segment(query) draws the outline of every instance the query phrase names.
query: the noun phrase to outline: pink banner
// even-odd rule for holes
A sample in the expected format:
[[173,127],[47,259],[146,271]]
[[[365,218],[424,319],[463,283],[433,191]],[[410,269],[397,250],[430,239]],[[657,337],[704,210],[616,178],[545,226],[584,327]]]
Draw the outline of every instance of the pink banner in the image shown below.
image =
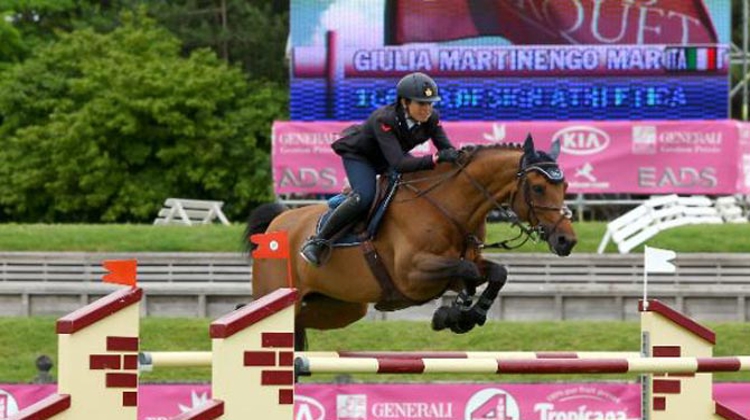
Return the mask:
[[[536,420],[559,419],[640,419],[640,388],[637,384],[625,383],[487,384],[386,384],[352,385],[302,384],[295,387],[295,420],[340,420],[459,419]],[[140,385],[139,390],[139,420],[165,420],[204,403],[210,398],[210,385],[197,384],[193,385],[173,384],[169,385]],[[0,419],[7,417],[55,392],[56,385],[0,385]],[[750,416],[750,383],[723,383],[714,385],[714,396],[717,401],[745,416]]]
[[[554,138],[561,141],[562,151],[559,161],[566,174],[571,193],[694,194],[724,195],[750,192],[750,125],[731,120],[691,121],[594,121],[506,122],[474,121],[444,122],[445,130],[457,148],[468,144],[519,143],[531,132],[538,147],[546,150]],[[337,194],[347,182],[340,158],[331,151],[330,145],[351,122],[278,122],[274,122],[272,158],[275,193],[280,194]],[[428,141],[413,154],[433,153],[434,149]],[[637,100],[647,101],[652,99],[644,97]]]

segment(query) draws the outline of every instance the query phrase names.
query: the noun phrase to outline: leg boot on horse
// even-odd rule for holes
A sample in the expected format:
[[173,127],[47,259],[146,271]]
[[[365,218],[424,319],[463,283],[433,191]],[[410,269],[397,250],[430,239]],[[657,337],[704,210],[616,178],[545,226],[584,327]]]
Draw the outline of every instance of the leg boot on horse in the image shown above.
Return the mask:
[[335,209],[326,222],[317,236],[313,236],[307,239],[301,248],[300,254],[305,261],[316,267],[323,265],[330,257],[332,249],[331,238],[348,224],[355,220],[361,212],[360,195],[353,193]]

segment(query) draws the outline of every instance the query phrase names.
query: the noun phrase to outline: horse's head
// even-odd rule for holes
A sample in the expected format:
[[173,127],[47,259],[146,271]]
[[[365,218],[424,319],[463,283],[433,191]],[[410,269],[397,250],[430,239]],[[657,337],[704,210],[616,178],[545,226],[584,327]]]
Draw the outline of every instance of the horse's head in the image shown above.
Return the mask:
[[563,202],[568,185],[561,170],[556,161],[560,151],[560,145],[558,140],[554,141],[549,152],[535,150],[532,138],[529,134],[523,146],[523,153],[519,165],[517,189],[511,201],[511,206],[518,216],[531,225],[549,245],[556,254],[562,256],[568,256],[577,242],[577,238],[571,223],[571,212]]

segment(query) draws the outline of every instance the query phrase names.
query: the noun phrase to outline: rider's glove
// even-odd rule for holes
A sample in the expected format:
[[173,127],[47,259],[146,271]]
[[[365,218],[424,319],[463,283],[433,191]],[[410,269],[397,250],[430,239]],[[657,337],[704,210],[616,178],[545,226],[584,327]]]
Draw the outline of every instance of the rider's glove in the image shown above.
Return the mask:
[[435,156],[435,163],[447,162],[452,163],[456,161],[459,157],[459,153],[456,149],[452,148],[447,148],[438,151]]

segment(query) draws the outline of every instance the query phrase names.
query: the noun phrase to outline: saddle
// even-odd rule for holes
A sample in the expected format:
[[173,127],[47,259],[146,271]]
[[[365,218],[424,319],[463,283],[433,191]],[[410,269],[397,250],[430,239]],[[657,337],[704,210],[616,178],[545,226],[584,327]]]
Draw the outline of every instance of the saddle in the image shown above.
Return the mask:
[[[394,173],[379,177],[376,187],[376,196],[365,218],[354,222],[348,225],[334,235],[331,240],[332,247],[347,247],[360,245],[365,241],[374,239],[380,224],[387,208],[396,192],[396,188],[400,175]],[[316,234],[319,234],[322,227],[328,219],[333,211],[346,199],[348,193],[343,193],[330,198],[327,203],[329,208],[319,219],[316,226]]]
[[[376,190],[376,197],[366,217],[362,220],[355,222],[344,228],[330,239],[333,247],[341,247],[360,246],[364,257],[381,288],[381,299],[374,305],[378,311],[393,311],[416,305],[421,305],[427,301],[415,301],[404,295],[397,287],[372,242],[382,221],[383,217],[397,190],[400,174],[392,173],[378,179]],[[328,200],[329,209],[319,218],[316,228],[316,233],[319,233],[322,226],[335,208],[345,200],[347,194],[340,194]]]
[[[415,305],[420,305],[424,303],[412,300],[403,294],[396,286],[391,276],[379,255],[372,242],[377,232],[386,210],[396,194],[398,187],[398,182],[401,176],[395,172],[386,176],[381,176],[378,180],[375,197],[366,217],[345,227],[331,238],[331,244],[335,247],[346,247],[359,245],[373,275],[380,285],[381,293],[380,299],[375,305],[375,309],[382,311],[393,311]],[[329,209],[318,219],[318,223],[315,228],[315,232],[319,233],[320,229],[336,207],[346,199],[346,194],[340,194],[328,199],[328,205]]]

